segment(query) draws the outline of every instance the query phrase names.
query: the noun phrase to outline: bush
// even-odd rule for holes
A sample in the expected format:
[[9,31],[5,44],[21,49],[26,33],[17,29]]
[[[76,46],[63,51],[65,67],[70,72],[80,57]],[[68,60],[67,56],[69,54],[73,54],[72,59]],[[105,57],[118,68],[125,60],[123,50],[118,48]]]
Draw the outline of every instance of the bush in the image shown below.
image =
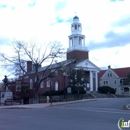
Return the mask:
[[49,96],[49,95],[53,96],[60,95],[64,95],[64,91],[62,90],[57,91],[53,90],[52,91],[48,91],[42,94],[44,96]]
[[108,86],[101,86],[103,87],[99,87],[98,90],[99,92],[104,93],[110,93],[115,94],[116,90]]
[[79,94],[77,93],[82,94],[86,94],[86,92],[83,87],[72,87],[72,94]]

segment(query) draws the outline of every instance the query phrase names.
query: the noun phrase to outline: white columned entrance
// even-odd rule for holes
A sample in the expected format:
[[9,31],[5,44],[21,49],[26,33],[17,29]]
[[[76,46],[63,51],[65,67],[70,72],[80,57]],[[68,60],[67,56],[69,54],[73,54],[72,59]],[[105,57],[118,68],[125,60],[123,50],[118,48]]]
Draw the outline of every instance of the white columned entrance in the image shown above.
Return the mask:
[[90,73],[90,91],[93,91],[93,74],[91,70]]
[[98,75],[96,71],[95,74],[95,80],[96,84],[95,82],[96,90],[97,92],[98,90]]

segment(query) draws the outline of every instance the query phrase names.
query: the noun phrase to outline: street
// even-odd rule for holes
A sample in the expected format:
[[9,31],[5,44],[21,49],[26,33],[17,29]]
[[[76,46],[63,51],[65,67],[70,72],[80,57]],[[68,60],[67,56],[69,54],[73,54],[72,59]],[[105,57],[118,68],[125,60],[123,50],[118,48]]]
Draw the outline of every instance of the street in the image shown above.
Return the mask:
[[31,109],[0,109],[0,130],[118,130],[117,124],[119,119],[124,118],[127,122],[130,118],[130,111],[128,110],[123,110],[123,106],[130,103],[130,98],[112,98],[110,99],[98,99],[95,101],[86,102],[62,105],[43,108]]

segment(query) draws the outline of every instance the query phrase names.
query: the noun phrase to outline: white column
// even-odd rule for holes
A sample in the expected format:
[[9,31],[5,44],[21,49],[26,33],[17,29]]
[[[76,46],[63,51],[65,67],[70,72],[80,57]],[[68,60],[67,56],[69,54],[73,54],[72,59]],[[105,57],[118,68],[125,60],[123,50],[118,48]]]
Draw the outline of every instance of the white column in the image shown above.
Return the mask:
[[69,49],[71,46],[71,39],[69,37]]
[[85,48],[85,38],[83,36],[83,45]]
[[74,37],[72,37],[72,44],[71,44],[73,48],[74,41]]
[[78,35],[78,45],[77,46],[81,45],[80,44],[80,37]]
[[96,87],[96,91],[98,91],[98,75],[96,71],[95,74],[95,80],[96,84],[95,82]]
[[91,70],[90,73],[90,91],[93,91],[93,74]]

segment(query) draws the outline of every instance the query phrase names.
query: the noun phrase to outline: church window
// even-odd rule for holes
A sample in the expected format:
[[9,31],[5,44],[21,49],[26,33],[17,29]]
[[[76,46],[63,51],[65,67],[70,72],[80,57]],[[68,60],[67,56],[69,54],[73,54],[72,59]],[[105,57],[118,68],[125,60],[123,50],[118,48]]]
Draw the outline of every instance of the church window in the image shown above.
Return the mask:
[[51,85],[52,84],[50,79],[48,77],[47,82],[47,87],[50,87]]
[[40,88],[43,88],[44,87],[44,83],[43,80],[40,84]]
[[34,88],[33,87],[33,81],[34,80],[30,79],[30,89]]
[[55,84],[55,91],[58,91],[58,81],[56,81]]

